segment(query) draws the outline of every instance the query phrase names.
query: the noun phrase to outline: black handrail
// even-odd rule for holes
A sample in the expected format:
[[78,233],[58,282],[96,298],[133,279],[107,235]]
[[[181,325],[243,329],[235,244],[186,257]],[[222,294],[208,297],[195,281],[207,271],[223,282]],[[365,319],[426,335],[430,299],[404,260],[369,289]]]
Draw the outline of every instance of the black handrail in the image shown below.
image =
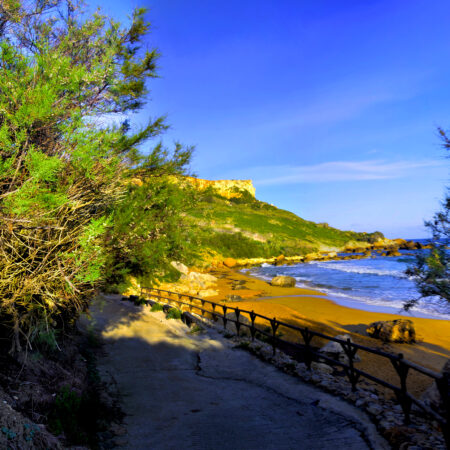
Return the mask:
[[[214,320],[222,319],[225,328],[228,321],[234,323],[238,334],[241,327],[248,327],[253,341],[257,332],[270,339],[275,354],[276,348],[283,347],[282,352],[288,347],[301,354],[309,370],[315,357],[343,368],[351,384],[352,390],[355,391],[359,378],[363,377],[393,391],[402,409],[405,419],[405,423],[409,423],[412,404],[414,404],[438,422],[442,428],[447,448],[450,449],[450,376],[446,374],[441,374],[404,359],[403,354],[394,354],[361,345],[348,340],[344,340],[305,328],[283,322],[260,314],[186,294],[148,287],[141,287],[141,296],[147,295],[151,297],[187,306],[190,311],[194,310],[200,311],[200,315],[210,314]],[[444,407],[444,417],[407,392],[407,378],[410,368],[432,379],[436,382]],[[354,367],[355,356],[358,349],[389,359],[399,377],[400,386],[397,386]],[[313,337],[317,337],[339,343],[342,347],[348,360],[348,364],[326,356],[310,344]],[[300,333],[305,344],[296,343],[282,339],[276,333],[280,325]],[[270,325],[271,332],[255,327],[256,318],[267,321]],[[250,323],[240,321],[241,314],[249,315]],[[234,312],[236,318],[227,317],[227,312]],[[201,306],[193,304],[193,301],[201,302]],[[204,308],[205,304],[211,305],[210,309]],[[219,313],[216,309],[222,309],[223,314]],[[187,302],[181,300],[186,297]]]

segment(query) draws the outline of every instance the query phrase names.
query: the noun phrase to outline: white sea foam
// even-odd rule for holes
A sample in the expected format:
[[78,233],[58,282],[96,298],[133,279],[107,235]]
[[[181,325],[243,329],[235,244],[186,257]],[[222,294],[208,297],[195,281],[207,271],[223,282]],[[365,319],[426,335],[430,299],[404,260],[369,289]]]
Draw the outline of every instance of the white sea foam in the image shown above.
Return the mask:
[[348,264],[328,264],[325,262],[312,262],[308,264],[317,266],[324,269],[335,270],[343,272],[351,273],[364,274],[369,274],[383,276],[390,276],[398,278],[408,278],[402,271],[390,270],[383,270],[361,266],[352,266]]
[[[316,261],[304,264],[282,267],[269,266],[251,269],[251,273],[269,282],[275,275],[287,275],[295,277],[297,287],[315,289],[324,293],[337,302],[350,307],[396,313],[401,312],[405,301],[420,297],[412,277],[405,276],[404,271],[407,267],[407,262],[394,258],[378,257],[367,260],[329,261]],[[411,312],[413,316],[433,317],[443,319],[450,319],[449,311],[440,299],[427,298],[422,300]]]
[[[385,299],[376,298],[357,295],[349,295],[348,293],[344,293],[336,289],[324,287],[323,286],[318,287],[313,284],[305,283],[301,281],[296,277],[298,281],[296,286],[302,288],[317,289],[324,293],[338,303],[340,299],[356,303],[361,303],[372,306],[396,309],[399,314],[408,314],[403,310],[404,300],[396,299],[389,297]],[[450,314],[446,314],[442,312],[442,304],[438,299],[428,298],[425,305],[423,303],[416,306],[411,311],[412,316],[419,315],[432,316],[438,319],[450,320]]]

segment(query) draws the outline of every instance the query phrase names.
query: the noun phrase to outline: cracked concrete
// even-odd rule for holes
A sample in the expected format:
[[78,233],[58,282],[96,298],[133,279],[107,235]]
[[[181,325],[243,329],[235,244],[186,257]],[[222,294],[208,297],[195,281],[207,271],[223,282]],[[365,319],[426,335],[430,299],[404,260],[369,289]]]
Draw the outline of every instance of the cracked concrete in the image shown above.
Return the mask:
[[162,312],[152,314],[147,307],[137,307],[127,302],[121,302],[119,296],[105,296],[94,304],[91,312],[94,329],[102,335],[105,345],[105,356],[99,360],[99,372],[113,376],[123,397],[127,443],[121,442],[121,448],[134,449],[313,449],[378,449],[389,448],[365,414],[343,401],[302,382],[257,359],[246,351],[232,348],[232,344],[212,329],[201,335],[190,334],[188,328],[179,321],[167,320]]

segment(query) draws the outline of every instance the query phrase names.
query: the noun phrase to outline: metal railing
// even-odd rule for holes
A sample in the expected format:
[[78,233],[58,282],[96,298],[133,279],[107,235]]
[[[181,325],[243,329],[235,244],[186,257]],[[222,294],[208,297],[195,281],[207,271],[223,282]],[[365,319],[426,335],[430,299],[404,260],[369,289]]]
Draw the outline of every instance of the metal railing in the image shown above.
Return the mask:
[[[257,336],[263,336],[271,343],[274,356],[277,349],[304,363],[310,370],[313,360],[324,360],[332,365],[342,367],[351,385],[352,391],[356,390],[358,381],[363,377],[394,392],[396,398],[403,411],[406,425],[410,422],[411,407],[415,405],[426,414],[438,422],[443,432],[446,445],[450,450],[450,376],[446,374],[441,374],[418,365],[405,359],[402,353],[397,354],[389,353],[352,342],[350,339],[344,340],[337,338],[303,327],[297,326],[250,311],[245,310],[218,303],[190,295],[149,287],[141,287],[141,296],[167,301],[182,306],[186,306],[190,312],[200,313],[201,317],[210,316],[213,321],[221,319],[225,329],[228,322],[234,323],[238,336],[242,327],[249,328],[252,341]],[[408,374],[413,370],[435,381],[441,397],[444,413],[440,414],[409,393],[407,387]],[[399,387],[355,367],[357,351],[363,351],[377,355],[390,361],[399,378]],[[348,362],[336,360],[319,351],[318,347],[313,346],[311,342],[314,337],[339,343],[345,353]],[[301,336],[303,343],[298,343],[282,339],[277,333],[280,326],[284,327]],[[255,325],[256,318],[267,322],[268,327],[262,328]],[[242,320],[246,315],[249,320]],[[234,312],[234,318],[229,315]]]

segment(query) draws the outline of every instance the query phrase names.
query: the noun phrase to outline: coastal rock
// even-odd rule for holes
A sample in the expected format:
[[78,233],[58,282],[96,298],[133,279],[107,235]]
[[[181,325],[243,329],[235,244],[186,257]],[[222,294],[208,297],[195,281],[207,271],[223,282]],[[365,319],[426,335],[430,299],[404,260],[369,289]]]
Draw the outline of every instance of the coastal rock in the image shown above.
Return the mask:
[[406,249],[408,248],[408,244],[413,242],[414,241],[409,241],[409,242],[403,239],[395,239],[392,241],[396,244],[395,245],[399,247],[399,248]]
[[207,287],[212,286],[216,284],[218,279],[214,276],[209,274],[205,274],[197,272],[193,272],[189,273],[188,278],[191,282],[195,282],[197,283],[206,285]]
[[[211,290],[215,288],[218,280],[215,276],[206,273],[202,273],[194,271],[186,274],[182,272],[179,279],[176,283],[164,283],[159,286],[161,289],[165,289],[171,291],[193,295],[208,296],[217,295],[217,293],[213,294]],[[179,269],[184,270],[183,264],[180,266],[176,265]]]
[[233,302],[242,301],[243,299],[240,295],[232,294],[227,294],[226,297],[227,301]]
[[270,283],[272,286],[287,287],[294,287],[296,283],[296,279],[292,277],[288,276],[277,276],[272,279]]
[[391,321],[379,321],[371,323],[366,330],[369,336],[382,340],[384,342],[388,342],[411,343],[415,342],[415,330],[413,322],[408,319],[398,319]]
[[173,261],[170,263],[172,267],[173,267],[178,271],[183,274],[186,275],[189,273],[189,270],[187,266],[180,262],[174,261]]
[[275,258],[275,264],[278,265],[283,264],[285,260],[285,256],[284,255],[280,255]]
[[406,241],[404,245],[404,246],[400,248],[402,248],[406,249],[411,250],[419,249],[421,246],[420,244],[413,241]]
[[388,249],[386,256],[401,256],[401,253],[397,250],[399,249],[395,247],[393,248]]
[[306,262],[323,259],[323,256],[319,253],[309,253],[304,256],[304,260],[302,261]]
[[318,371],[323,373],[332,374],[333,372],[333,368],[330,366],[326,364],[322,363],[313,362],[311,363],[311,367],[314,371]]
[[[433,382],[431,386],[426,390],[421,399],[425,404],[431,408],[439,413],[442,413],[444,409],[442,398],[437,387],[436,382]],[[449,378],[450,378],[450,358],[446,363],[441,371],[441,374]]]
[[226,267],[231,268],[235,267],[237,265],[237,261],[235,259],[231,258],[226,258],[223,262],[223,263]]
[[[319,352],[324,354],[329,357],[341,361],[339,362],[348,363],[348,358],[341,344],[337,342],[331,341],[319,350]],[[339,335],[335,336],[336,339],[340,339],[346,341],[350,338],[350,342],[353,342],[351,338],[348,334],[343,335]],[[359,361],[361,360],[357,352],[354,357],[354,361]]]

